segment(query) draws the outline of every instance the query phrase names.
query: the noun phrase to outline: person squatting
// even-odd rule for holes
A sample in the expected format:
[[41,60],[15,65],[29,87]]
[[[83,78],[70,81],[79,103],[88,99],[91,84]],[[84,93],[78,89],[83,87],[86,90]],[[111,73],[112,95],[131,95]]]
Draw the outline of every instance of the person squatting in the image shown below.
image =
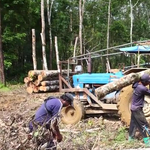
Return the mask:
[[59,130],[59,126],[58,125],[60,114],[62,107],[73,106],[73,97],[70,93],[66,93],[62,95],[61,94],[60,98],[52,97],[48,97],[48,98],[44,100],[44,102],[37,110],[35,114],[33,119],[29,122],[29,139],[32,140],[33,143],[36,150],[49,149],[56,150],[57,148],[57,142],[61,142],[62,140],[62,136]]

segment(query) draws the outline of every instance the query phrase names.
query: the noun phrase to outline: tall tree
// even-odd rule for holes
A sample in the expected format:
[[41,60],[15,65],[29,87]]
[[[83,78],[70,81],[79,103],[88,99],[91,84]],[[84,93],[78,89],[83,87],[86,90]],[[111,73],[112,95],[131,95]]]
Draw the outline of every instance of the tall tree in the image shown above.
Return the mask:
[[35,29],[32,29],[32,52],[33,66],[34,70],[37,70],[37,65],[36,52],[36,38]]
[[2,34],[1,30],[2,32],[1,27],[1,7],[0,9],[0,82],[5,85],[6,84],[5,81],[4,68],[4,59],[3,55],[2,42]]
[[[107,30],[107,55],[109,52],[108,50],[109,46],[109,35],[110,21],[110,12],[111,0],[109,0],[108,9],[108,17]],[[110,70],[110,68],[108,56],[107,57],[106,70],[108,73]]]
[[51,18],[52,8],[54,0],[51,0],[51,4],[50,5],[49,0],[47,0],[47,17],[48,21],[49,33],[49,39],[50,49],[49,62],[50,65],[49,66],[50,68],[48,69],[52,69],[52,61],[53,51],[52,38],[52,33],[51,22]]
[[[108,17],[107,30],[107,48],[109,48],[109,35],[110,21],[110,12],[111,0],[109,0],[108,9]],[[108,51],[107,52],[108,54]]]
[[84,8],[85,0],[79,0],[79,34],[80,48],[80,54],[84,53],[83,52],[83,51],[82,45],[83,47],[82,43],[83,45],[82,40],[82,36],[83,22]]
[[48,70],[47,63],[46,55],[46,51],[45,46],[46,48],[45,34],[45,23],[44,8],[44,0],[41,0],[41,17],[42,29],[41,34],[42,48],[43,63],[43,68],[44,70]]
[[130,0],[130,19],[131,17],[130,22],[130,43],[132,43],[132,39],[133,25],[133,17],[134,19],[133,13],[133,9],[137,4],[139,0],[136,2],[136,5],[135,3],[133,7],[132,0]]

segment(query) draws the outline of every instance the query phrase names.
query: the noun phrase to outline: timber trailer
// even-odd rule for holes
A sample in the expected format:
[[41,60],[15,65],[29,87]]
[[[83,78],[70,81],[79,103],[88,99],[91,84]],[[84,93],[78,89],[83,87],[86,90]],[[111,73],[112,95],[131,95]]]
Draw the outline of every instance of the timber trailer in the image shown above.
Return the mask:
[[[131,84],[139,80],[140,74],[136,74],[140,72],[142,73],[147,69],[149,74],[150,70],[144,66],[146,65],[145,63],[142,67],[139,63],[139,57],[144,54],[148,55],[150,52],[150,41],[144,41],[144,43],[140,41],[136,43],[138,45],[130,47],[122,48],[127,45],[123,45],[114,47],[113,48],[120,51],[116,53],[106,54],[100,54],[100,52],[104,52],[106,49],[91,53],[70,58],[65,61],[59,61],[59,92],[70,92],[74,97],[74,108],[70,106],[62,109],[62,122],[66,124],[75,124],[81,120],[87,114],[96,114],[117,113],[120,115],[121,121],[125,123],[125,125],[129,126],[130,120],[130,108],[131,98],[133,90]],[[108,60],[108,56],[115,55],[122,53],[126,53],[138,55],[137,65],[131,66],[127,68],[130,68],[126,70],[124,66],[123,69],[110,69],[108,61],[107,63],[109,70],[107,73],[91,73],[91,62],[93,57],[94,59],[97,53],[97,57],[101,57],[106,56],[107,60]],[[145,100],[144,111],[146,117],[150,117],[150,98],[146,96]],[[78,64],[79,60],[81,63],[82,59],[87,61],[87,73],[83,73],[83,66]],[[62,74],[62,70],[65,67],[67,67],[67,75]],[[138,75],[138,79],[131,77],[137,75]],[[102,96],[97,95],[100,93]]]

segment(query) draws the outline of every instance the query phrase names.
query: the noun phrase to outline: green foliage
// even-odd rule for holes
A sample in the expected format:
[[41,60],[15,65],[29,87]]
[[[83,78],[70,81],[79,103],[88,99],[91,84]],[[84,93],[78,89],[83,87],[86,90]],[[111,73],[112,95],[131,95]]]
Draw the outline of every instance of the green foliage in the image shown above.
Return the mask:
[[0,92],[3,92],[11,90],[10,89],[1,83],[0,84]]
[[10,68],[12,66],[12,62],[9,61],[5,59],[4,61],[4,65],[6,70]]
[[126,44],[128,40],[127,41],[127,37],[129,37],[127,32],[127,28],[124,23],[125,22],[120,21],[116,20],[118,21],[114,21],[111,26],[110,31],[111,40],[114,46],[124,44],[126,40]]
[[127,130],[126,132],[126,128],[124,127],[120,127],[118,130],[118,132],[115,138],[115,141],[125,141],[126,139],[126,135],[125,137]]
[[[36,32],[36,43],[37,57],[38,69],[42,69],[42,61],[41,40],[40,33],[41,31],[40,0],[1,0],[1,4],[2,12],[1,10],[2,20],[2,37],[4,56],[4,60],[6,75],[6,79],[15,79],[22,78],[23,74],[29,70],[33,69],[32,64],[32,50],[31,29],[35,28]],[[53,65],[52,69],[56,69],[56,65],[54,41],[54,36],[58,36],[58,47],[60,60],[65,60],[69,57],[73,56],[73,54],[75,39],[79,34],[79,2],[77,1],[66,0],[62,1],[58,0],[54,1],[52,9],[51,27],[52,31],[53,51],[53,59],[52,61]],[[86,53],[87,50],[93,52],[101,49],[106,48],[107,38],[108,10],[108,0],[91,0],[93,1],[87,0],[84,7],[83,22],[83,51]],[[115,0],[111,1],[110,18],[110,33],[109,46],[113,46],[122,44],[130,42],[130,10],[129,1],[119,1]],[[148,17],[149,13],[150,2],[145,0],[143,1],[133,1],[132,2],[135,6],[133,10],[133,41],[138,41],[142,39],[149,39],[150,37],[149,33],[150,31],[149,21]],[[100,59],[92,59],[93,63],[93,72],[105,72],[105,60]],[[130,65],[130,59],[131,58],[127,59],[118,56],[110,58],[112,67],[118,67],[117,62],[121,63],[122,59],[125,64]],[[49,34],[48,30],[46,6],[45,4],[46,39],[46,45],[47,61],[49,65]],[[78,41],[76,54],[80,53],[79,52],[79,39]],[[142,58],[142,63],[148,61],[148,58]]]
[[0,88],[6,87],[4,85],[0,83]]
[[93,125],[93,121],[89,119],[88,121],[88,125],[91,126]]

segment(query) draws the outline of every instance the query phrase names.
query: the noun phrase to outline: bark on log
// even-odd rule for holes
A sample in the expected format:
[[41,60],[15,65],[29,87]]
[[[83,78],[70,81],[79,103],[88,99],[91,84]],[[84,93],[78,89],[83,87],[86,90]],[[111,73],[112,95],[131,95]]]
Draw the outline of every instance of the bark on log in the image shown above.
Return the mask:
[[115,81],[102,86],[96,89],[95,92],[96,96],[100,99],[110,93],[118,90],[122,89],[122,88],[134,83],[135,82],[139,81],[141,76],[145,73],[149,74],[150,76],[150,69],[147,70],[143,71],[142,71],[138,73],[132,73],[128,75],[126,75],[119,79]]
[[[42,77],[51,76],[53,77],[58,75],[59,74],[58,70],[47,70],[49,71],[43,71],[41,74],[44,76]],[[67,70],[62,70],[62,73],[66,73],[67,75]]]
[[36,38],[35,29],[32,29],[32,54],[33,66],[34,70],[37,70],[37,65],[36,52]]
[[41,84],[43,86],[55,85],[59,85],[59,80],[53,80],[51,81],[42,81]]
[[54,85],[52,86],[40,86],[39,89],[41,91],[47,92],[48,91],[58,91],[59,87],[58,85]]
[[44,81],[49,81],[47,82],[52,81],[59,80],[59,76],[55,77],[45,77],[44,80],[40,74],[38,77],[40,80],[36,79],[38,80],[34,81],[34,84],[37,86],[41,86],[43,84],[40,84]]
[[38,84],[40,84],[40,82],[45,81],[53,80],[53,78],[58,79],[59,79],[59,76],[58,75],[54,77],[50,76],[47,76],[43,77],[42,75],[38,75]]
[[[48,80],[49,79],[50,80],[54,77],[58,77],[59,73],[58,70],[50,70],[48,71],[44,71],[39,75],[38,76],[38,80],[41,81]],[[63,75],[64,74],[67,74],[67,70],[62,70]]]
[[28,77],[33,78],[31,77],[37,76],[43,72],[43,70],[30,70],[28,73]]

